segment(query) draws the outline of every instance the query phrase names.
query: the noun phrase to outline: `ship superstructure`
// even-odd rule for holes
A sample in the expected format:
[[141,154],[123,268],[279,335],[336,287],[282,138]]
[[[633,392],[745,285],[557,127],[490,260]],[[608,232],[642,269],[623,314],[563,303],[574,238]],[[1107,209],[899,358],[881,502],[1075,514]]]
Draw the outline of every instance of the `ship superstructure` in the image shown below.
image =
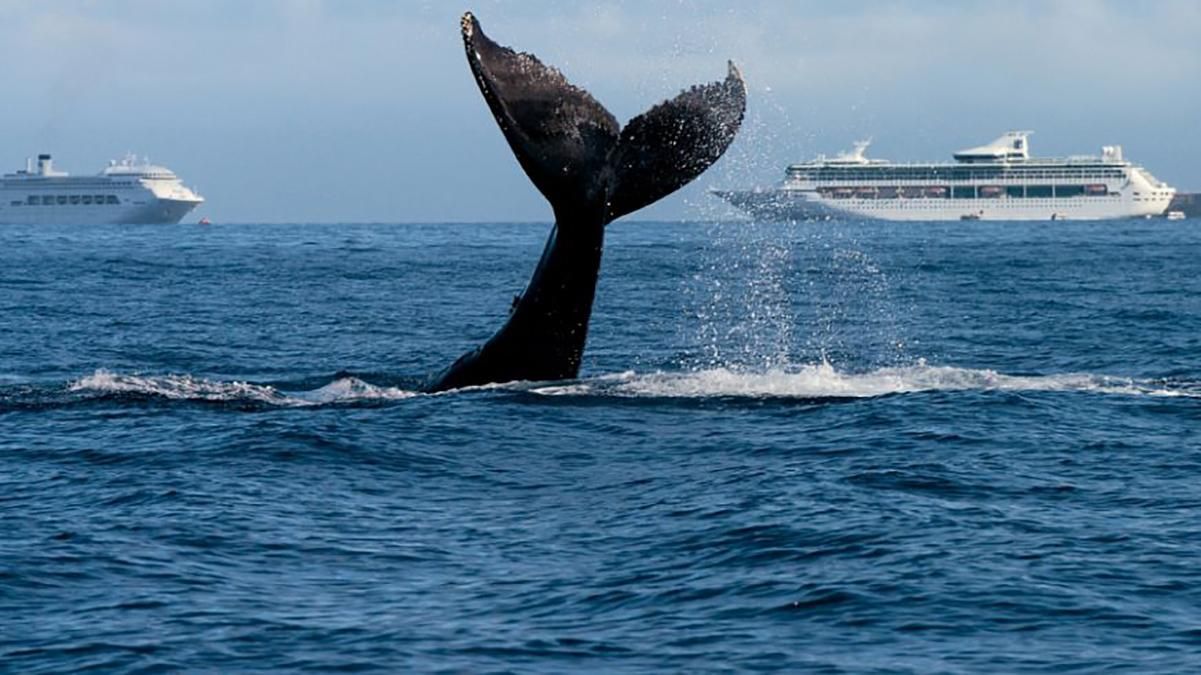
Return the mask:
[[788,166],[783,182],[775,190],[718,192],[719,196],[759,217],[800,218],[846,215],[892,220],[1013,220],[1110,219],[1164,214],[1176,190],[1153,176],[1149,171],[1124,159],[1121,146],[1104,146],[1100,157],[1036,158],[1029,154],[1029,131],[1010,131],[990,143],[954,153],[954,162],[902,164],[866,157],[867,142],[858,143],[852,152]]
[[128,155],[120,161],[113,160],[101,173],[90,176],[73,176],[55,169],[50,154],[40,154],[35,162],[28,160],[25,169],[0,177],[0,223],[27,224],[176,223],[205,200],[194,191],[185,186],[176,174],[168,169]]

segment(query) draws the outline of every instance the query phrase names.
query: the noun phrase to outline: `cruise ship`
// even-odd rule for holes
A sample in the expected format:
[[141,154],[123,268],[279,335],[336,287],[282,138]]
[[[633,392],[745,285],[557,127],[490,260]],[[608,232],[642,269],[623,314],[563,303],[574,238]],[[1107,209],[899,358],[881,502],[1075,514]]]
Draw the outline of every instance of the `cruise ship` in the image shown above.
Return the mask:
[[823,157],[787,167],[783,184],[768,190],[713,191],[718,196],[758,218],[774,220],[799,220],[849,216],[901,221],[968,220],[1094,220],[1163,215],[1177,191],[1143,168],[1124,159],[1121,146],[1104,146],[1100,157],[1036,158],[1029,154],[1029,131],[1010,131],[988,144],[953,153],[954,162],[904,164],[866,157],[869,141],[856,143],[853,151],[830,158]]
[[113,161],[99,174],[91,176],[72,176],[65,172],[54,169],[50,154],[40,154],[35,163],[27,159],[26,168],[0,177],[0,224],[95,224],[112,223],[145,224],[176,223],[204,201],[195,191],[184,186],[176,174],[165,168],[128,155],[121,161]]

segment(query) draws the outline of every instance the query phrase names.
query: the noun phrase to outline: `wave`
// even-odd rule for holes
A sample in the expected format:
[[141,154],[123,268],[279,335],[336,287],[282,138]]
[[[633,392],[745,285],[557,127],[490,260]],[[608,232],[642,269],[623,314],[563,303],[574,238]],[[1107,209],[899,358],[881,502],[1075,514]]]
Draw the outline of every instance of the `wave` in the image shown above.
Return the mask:
[[383,401],[404,399],[417,396],[418,392],[392,387],[382,387],[373,385],[354,377],[340,377],[313,391],[286,392],[269,385],[235,381],[229,382],[217,381],[185,375],[146,376],[115,373],[101,369],[68,385],[68,390],[77,393],[126,394],[161,398],[172,400],[257,403],[282,407],[298,407],[367,401]]
[[824,399],[868,398],[896,394],[941,391],[1081,392],[1111,395],[1201,398],[1201,386],[1079,373],[1040,375],[1006,375],[993,370],[919,364],[905,367],[883,368],[863,373],[840,371],[827,362],[761,372],[749,372],[719,368],[691,372],[625,373],[599,377],[568,384],[530,387],[528,391],[545,395],[590,395],[669,398],[701,398],[724,397]]
[[[157,375],[123,374],[100,369],[65,386],[73,401],[125,397],[248,405],[254,407],[306,407],[395,401],[477,393],[516,393],[550,397],[559,396],[611,398],[701,399],[716,398],[832,400],[858,399],[927,392],[1075,392],[1102,395],[1201,398],[1201,383],[1143,380],[1084,373],[1033,375],[1008,375],[992,370],[918,364],[912,366],[883,368],[861,373],[841,370],[826,362],[758,372],[719,367],[693,371],[640,373],[632,371],[553,383],[513,382],[432,394],[397,387],[373,385],[354,376],[341,376],[318,388],[294,391],[270,385],[239,381],[221,381],[186,375]],[[43,390],[38,397],[43,405],[51,397]],[[10,395],[4,403],[17,404]]]

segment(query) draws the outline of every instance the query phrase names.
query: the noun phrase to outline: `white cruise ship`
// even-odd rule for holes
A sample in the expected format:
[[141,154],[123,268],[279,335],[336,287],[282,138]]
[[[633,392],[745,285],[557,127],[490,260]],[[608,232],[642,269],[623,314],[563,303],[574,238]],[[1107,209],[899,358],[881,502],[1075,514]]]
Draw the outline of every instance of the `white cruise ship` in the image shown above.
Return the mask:
[[1142,167],[1125,160],[1120,146],[1104,146],[1100,157],[1036,158],[1029,155],[1029,131],[1010,131],[986,145],[953,153],[954,162],[904,164],[866,157],[867,142],[856,143],[852,152],[789,166],[782,184],[770,190],[715,192],[720,197],[758,217],[772,219],[809,219],[847,215],[888,220],[1046,220],[1069,219],[1093,220],[1162,215],[1177,192]]
[[129,156],[120,161],[112,161],[101,173],[91,176],[74,176],[54,169],[50,154],[40,154],[35,164],[27,160],[26,169],[0,176],[0,224],[91,224],[114,223],[143,224],[176,223],[204,201],[195,191],[186,187],[172,171]]

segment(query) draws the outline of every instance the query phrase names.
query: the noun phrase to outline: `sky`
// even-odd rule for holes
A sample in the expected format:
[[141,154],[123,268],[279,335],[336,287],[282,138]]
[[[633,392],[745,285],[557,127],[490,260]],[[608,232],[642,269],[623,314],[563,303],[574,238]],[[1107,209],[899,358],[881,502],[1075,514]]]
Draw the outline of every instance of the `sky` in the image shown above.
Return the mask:
[[749,87],[747,120],[726,157],[688,188],[633,215],[634,219],[703,219],[727,213],[708,189],[773,185],[787,164],[846,149],[857,139],[872,138],[869,156],[902,161],[945,160],[956,149],[982,144],[1010,129],[1034,129],[1031,146],[1036,155],[1098,154],[1102,145],[1122,144],[1127,156],[1181,190],[1201,191],[1201,0],[1054,0],[865,2],[817,0],[464,0],[0,0],[0,37],[5,105],[0,107],[0,168],[13,171],[38,152],[53,152],[58,169],[91,174],[130,151],[173,169],[208,200],[194,215],[218,222],[375,222],[550,221],[550,208],[520,171],[469,75],[458,31],[461,11],[473,10],[488,36],[554,64],[624,121],[692,84],[722,79],[729,58],[744,71]]

